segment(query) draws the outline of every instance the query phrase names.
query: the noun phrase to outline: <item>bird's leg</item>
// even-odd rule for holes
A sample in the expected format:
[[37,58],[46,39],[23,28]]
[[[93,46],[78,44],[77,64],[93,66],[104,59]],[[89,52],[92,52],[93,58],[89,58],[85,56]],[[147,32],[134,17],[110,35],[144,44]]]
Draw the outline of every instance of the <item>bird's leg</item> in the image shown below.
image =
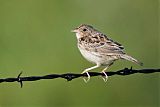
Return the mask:
[[108,78],[108,77],[105,71],[110,67],[108,66],[110,66],[114,63],[112,63],[106,67],[101,71],[105,76],[104,78],[102,75],[102,79],[105,81],[103,82],[107,82]]
[[108,78],[107,74],[105,72],[108,68],[110,66],[105,67],[101,72],[106,76],[104,78],[102,75],[102,79],[105,81],[103,82],[107,82]]
[[82,74],[86,73],[87,75],[87,81],[84,77],[83,79],[86,83],[90,80],[90,76],[88,72],[89,71],[96,68],[100,67],[100,64],[96,64],[98,65],[85,69],[82,73]]

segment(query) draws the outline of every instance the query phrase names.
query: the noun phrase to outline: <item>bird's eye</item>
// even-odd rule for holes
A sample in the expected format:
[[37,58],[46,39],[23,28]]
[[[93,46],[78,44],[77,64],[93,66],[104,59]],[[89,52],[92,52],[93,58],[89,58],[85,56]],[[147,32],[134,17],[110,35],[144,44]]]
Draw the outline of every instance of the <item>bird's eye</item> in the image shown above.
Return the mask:
[[87,31],[88,30],[84,28],[83,31]]

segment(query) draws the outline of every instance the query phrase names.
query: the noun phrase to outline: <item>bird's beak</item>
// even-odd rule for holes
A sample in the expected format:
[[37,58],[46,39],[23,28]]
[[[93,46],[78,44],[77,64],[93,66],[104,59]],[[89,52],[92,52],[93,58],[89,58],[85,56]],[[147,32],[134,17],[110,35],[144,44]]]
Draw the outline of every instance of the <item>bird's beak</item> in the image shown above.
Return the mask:
[[76,33],[77,33],[78,30],[76,29],[72,30],[71,31],[71,32]]

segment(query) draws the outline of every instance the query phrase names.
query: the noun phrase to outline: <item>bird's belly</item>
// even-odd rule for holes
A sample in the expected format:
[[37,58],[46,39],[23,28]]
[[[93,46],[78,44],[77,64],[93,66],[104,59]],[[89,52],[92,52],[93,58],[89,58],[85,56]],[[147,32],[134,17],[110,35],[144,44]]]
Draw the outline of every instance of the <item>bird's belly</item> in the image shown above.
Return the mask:
[[112,63],[114,63],[112,62],[116,59],[113,57],[105,55],[107,56],[105,56],[99,55],[99,54],[95,52],[91,52],[86,50],[80,49],[80,51],[84,58],[88,60],[90,62],[103,65],[108,65]]

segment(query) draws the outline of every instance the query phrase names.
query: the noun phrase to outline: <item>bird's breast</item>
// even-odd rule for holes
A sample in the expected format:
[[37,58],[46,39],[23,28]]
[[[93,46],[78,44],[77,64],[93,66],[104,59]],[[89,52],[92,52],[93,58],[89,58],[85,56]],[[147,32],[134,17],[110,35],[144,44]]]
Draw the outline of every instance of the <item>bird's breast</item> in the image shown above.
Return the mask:
[[97,64],[105,65],[109,65],[111,62],[112,64],[115,59],[114,57],[105,55],[102,55],[97,52],[93,52],[82,48],[79,46],[78,47],[83,57],[89,61],[89,62]]

